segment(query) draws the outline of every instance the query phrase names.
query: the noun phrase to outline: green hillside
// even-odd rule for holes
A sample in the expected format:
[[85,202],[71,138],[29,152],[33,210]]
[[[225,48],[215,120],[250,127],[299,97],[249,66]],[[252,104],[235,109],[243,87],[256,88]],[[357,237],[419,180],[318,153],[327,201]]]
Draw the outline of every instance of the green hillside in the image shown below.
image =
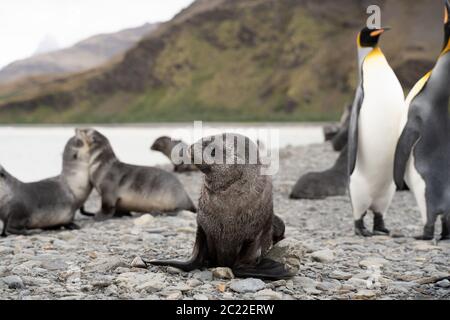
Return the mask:
[[[250,0],[202,1],[195,3],[128,52],[121,60],[93,71],[61,79],[36,81],[16,87],[0,89],[0,122],[42,122],[46,123],[71,122],[136,122],[204,120],[212,121],[308,121],[337,119],[346,103],[351,102],[356,80],[356,58],[355,35],[365,22],[366,1],[350,0],[330,1]],[[383,19],[395,28],[383,39],[382,47],[398,74],[406,89],[410,88],[418,78],[432,66],[441,46],[442,30],[442,4],[438,1],[387,1],[371,1],[380,4],[385,12]],[[416,26],[419,20],[423,25]]]

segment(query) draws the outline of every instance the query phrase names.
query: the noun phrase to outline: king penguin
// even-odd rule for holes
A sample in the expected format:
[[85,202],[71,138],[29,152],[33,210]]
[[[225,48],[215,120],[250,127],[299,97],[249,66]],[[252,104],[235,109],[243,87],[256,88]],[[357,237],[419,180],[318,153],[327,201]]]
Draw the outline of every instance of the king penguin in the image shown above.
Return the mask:
[[[405,107],[403,89],[397,77],[387,61],[378,44],[379,37],[390,28],[370,29],[366,27],[357,36],[360,80],[353,105],[349,131],[349,190],[353,211],[356,235],[367,237],[374,235],[387,235],[391,232],[385,227],[384,218],[389,207],[396,190],[393,176],[394,158],[395,151],[399,136],[401,120]],[[372,211],[374,216],[373,233],[364,226],[364,218],[368,210]]]
[[443,48],[435,66],[432,71],[427,74],[415,85],[406,99],[407,111],[402,132],[398,144],[395,157],[394,175],[396,184],[402,186],[404,180],[411,189],[416,199],[425,226],[423,234],[415,239],[422,240],[434,240],[435,224],[438,216],[442,214],[442,230],[441,239],[450,239],[450,127],[449,112],[450,80],[450,24],[449,20],[450,12],[450,1],[446,0],[444,24],[445,34]]

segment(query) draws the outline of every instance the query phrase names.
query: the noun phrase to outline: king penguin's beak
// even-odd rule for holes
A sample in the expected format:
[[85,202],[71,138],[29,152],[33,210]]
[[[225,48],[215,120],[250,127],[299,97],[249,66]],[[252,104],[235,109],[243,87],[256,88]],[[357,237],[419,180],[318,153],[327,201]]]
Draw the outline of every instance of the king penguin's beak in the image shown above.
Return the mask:
[[450,8],[450,0],[446,0],[444,12],[444,24],[447,24],[449,22]]
[[379,36],[385,32],[391,30],[391,27],[383,27],[381,28],[373,31],[369,34],[373,37],[375,37]]

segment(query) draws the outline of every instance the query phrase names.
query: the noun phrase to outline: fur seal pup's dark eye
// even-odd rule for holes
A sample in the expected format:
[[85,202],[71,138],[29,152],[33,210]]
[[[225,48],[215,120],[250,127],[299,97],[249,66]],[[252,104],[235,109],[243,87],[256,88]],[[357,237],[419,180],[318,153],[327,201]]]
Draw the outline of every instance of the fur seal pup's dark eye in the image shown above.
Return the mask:
[[5,178],[6,176],[4,172],[0,172],[0,176],[1,178]]
[[211,157],[215,157],[216,153],[216,148],[213,148],[211,151]]
[[75,147],[79,147],[78,148],[83,146],[83,141],[80,139],[76,139],[75,142]]

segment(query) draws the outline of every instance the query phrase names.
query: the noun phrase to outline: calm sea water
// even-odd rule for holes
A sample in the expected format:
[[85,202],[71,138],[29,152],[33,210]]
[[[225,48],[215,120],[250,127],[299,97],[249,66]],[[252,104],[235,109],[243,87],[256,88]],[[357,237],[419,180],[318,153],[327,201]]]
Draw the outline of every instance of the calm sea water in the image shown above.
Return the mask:
[[[245,134],[253,139],[258,138],[268,147],[282,148],[290,145],[294,146],[305,145],[323,142],[322,126],[318,125],[285,125],[263,124],[254,125],[232,124],[223,125],[217,124],[203,126],[203,131],[194,133],[193,124],[157,124],[159,125],[125,126],[97,126],[93,127],[108,137],[117,155],[122,161],[133,164],[146,165],[168,164],[169,160],[159,153],[150,150],[150,146],[156,138],[165,135],[191,143],[195,142],[199,135],[204,136],[226,132],[231,132]],[[54,176],[60,174],[62,153],[67,140],[74,134],[74,127],[14,126],[16,127],[0,127],[0,164],[13,175],[23,181],[28,182]]]

